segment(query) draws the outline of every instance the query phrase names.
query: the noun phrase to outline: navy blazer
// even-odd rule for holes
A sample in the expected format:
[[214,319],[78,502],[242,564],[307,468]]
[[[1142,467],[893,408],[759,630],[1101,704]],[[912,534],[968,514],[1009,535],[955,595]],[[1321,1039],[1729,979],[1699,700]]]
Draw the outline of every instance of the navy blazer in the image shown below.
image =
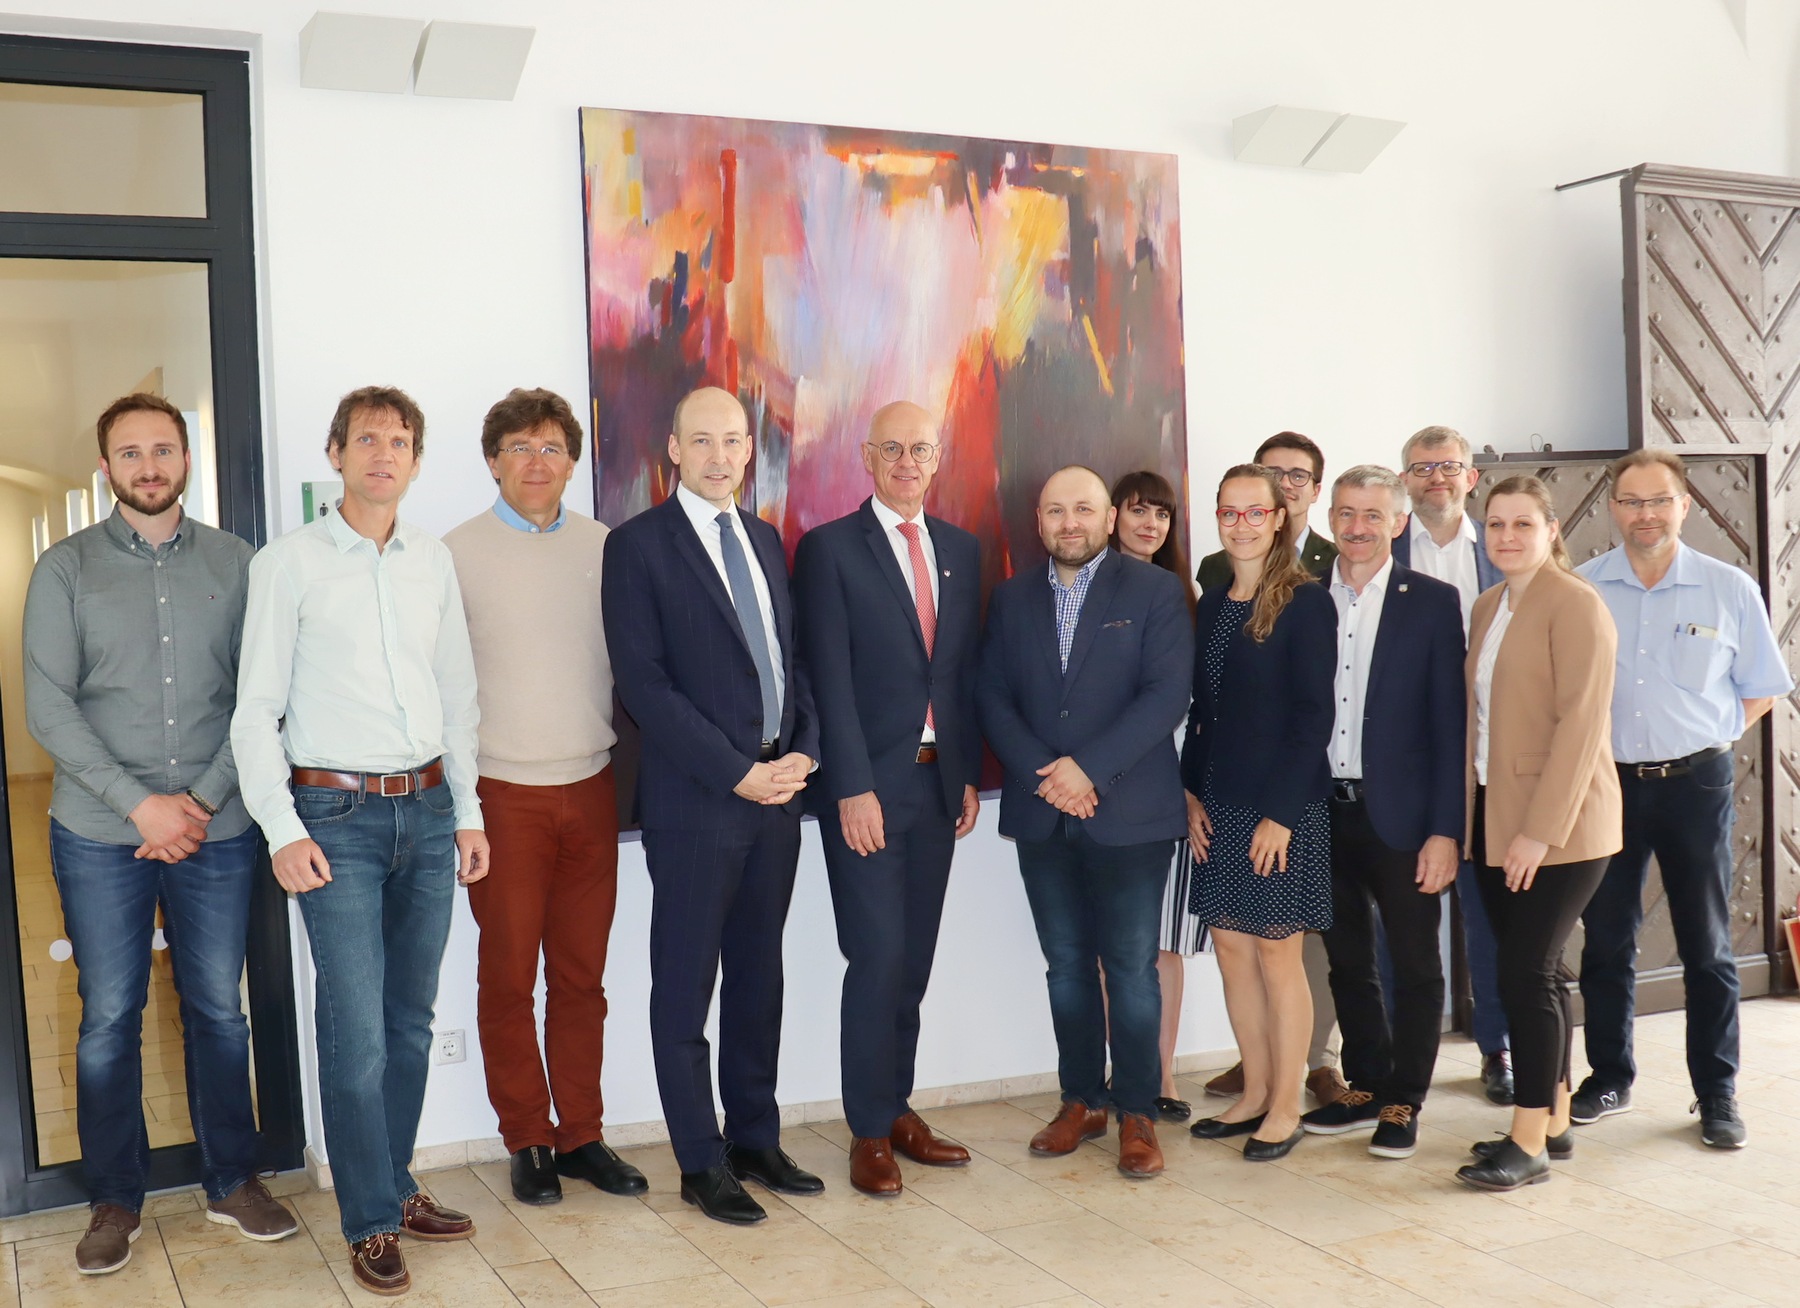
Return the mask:
[[[1315,531],[1309,525],[1298,552],[1302,564],[1311,575],[1322,580],[1329,577],[1331,567],[1337,556],[1336,541]],[[1229,556],[1221,549],[1203,557],[1196,574],[1196,580],[1203,591],[1230,584],[1233,574]]]
[[1290,829],[1297,828],[1307,805],[1329,795],[1330,777],[1327,750],[1333,728],[1337,617],[1335,607],[1324,584],[1308,582],[1299,585],[1266,639],[1258,644],[1243,628],[1234,633],[1226,655],[1220,695],[1215,699],[1204,664],[1207,641],[1230,590],[1225,585],[1204,593],[1196,607],[1191,709],[1181,762],[1183,785],[1198,798],[1210,774],[1214,795],[1220,803],[1249,809]]
[[795,558],[794,585],[802,650],[808,666],[819,723],[821,766],[804,795],[814,812],[845,798],[873,791],[887,809],[905,792],[915,766],[928,701],[932,708],[947,813],[960,815],[965,787],[978,783],[982,752],[974,702],[979,646],[981,587],[979,542],[971,533],[927,514],[925,519],[938,570],[937,624],[931,656],[927,656],[915,602],[894,550],[868,499],[856,512],[812,529],[801,538]]
[[[732,793],[756,761],[765,732],[758,674],[729,593],[682,507],[673,496],[611,530],[602,559],[603,618],[616,689],[643,736],[636,810],[645,829],[680,827],[728,828],[753,823],[761,807]],[[794,615],[784,552],[776,528],[739,509],[740,520],[768,583],[786,678],[778,749],[819,758],[818,732],[806,670],[795,640]],[[802,811],[798,797],[787,806],[795,815]]]
[[1368,812],[1378,837],[1393,850],[1417,850],[1429,836],[1445,836],[1461,842],[1464,830],[1463,768],[1466,736],[1466,704],[1463,667],[1465,649],[1460,595],[1456,588],[1396,563],[1389,575],[1370,668],[1362,723],[1362,762]]
[[1054,596],[1043,564],[1035,564],[998,585],[991,596],[981,657],[979,705],[982,727],[1005,772],[999,827],[1002,835],[1023,840],[1049,839],[1062,815],[1035,793],[1042,780],[1035,771],[1067,754],[1093,782],[1100,804],[1082,828],[1097,844],[1115,846],[1179,838],[1186,832],[1185,809],[1173,739],[1187,701],[1192,648],[1185,578],[1108,550],[1093,576],[1076,627],[1066,674],[1060,664]]
[[[1502,581],[1502,574],[1489,558],[1486,551],[1484,522],[1473,515],[1468,516],[1475,538],[1473,547],[1479,594]],[[1410,542],[1412,520],[1409,514],[1407,524],[1393,542],[1392,553],[1396,564],[1408,568],[1412,566]]]

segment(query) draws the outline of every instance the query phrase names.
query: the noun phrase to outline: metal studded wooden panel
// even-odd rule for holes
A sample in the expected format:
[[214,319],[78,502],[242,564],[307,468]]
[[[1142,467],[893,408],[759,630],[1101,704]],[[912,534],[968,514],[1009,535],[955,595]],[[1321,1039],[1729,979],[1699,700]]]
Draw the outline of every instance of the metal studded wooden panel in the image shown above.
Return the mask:
[[[1732,450],[1747,455],[1754,505],[1718,517],[1719,530],[1765,542],[1754,571],[1762,582],[1790,669],[1800,665],[1800,574],[1795,573],[1800,510],[1800,307],[1800,180],[1641,164],[1622,180],[1628,387],[1631,445],[1676,446],[1684,452]],[[1769,725],[1751,733],[1757,743],[1768,741],[1770,765],[1764,774],[1766,856],[1758,868],[1739,858],[1740,875],[1760,876],[1763,884],[1762,945],[1772,955],[1784,949],[1777,918],[1800,891],[1800,694],[1778,703]],[[1783,966],[1771,978],[1778,987],[1786,980]],[[1740,842],[1749,814],[1740,808]],[[1748,926],[1740,911],[1740,940]]]

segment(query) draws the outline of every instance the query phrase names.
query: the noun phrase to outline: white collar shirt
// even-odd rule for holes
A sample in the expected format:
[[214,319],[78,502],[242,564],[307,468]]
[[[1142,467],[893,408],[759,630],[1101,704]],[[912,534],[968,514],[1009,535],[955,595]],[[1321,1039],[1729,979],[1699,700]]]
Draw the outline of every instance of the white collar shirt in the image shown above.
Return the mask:
[[1459,530],[1449,543],[1441,547],[1437,545],[1420,515],[1414,511],[1408,528],[1411,551],[1411,567],[1421,573],[1454,586],[1459,591],[1465,640],[1468,634],[1473,605],[1481,590],[1475,554],[1477,543],[1474,527],[1466,512],[1461,517]]
[[1334,677],[1335,721],[1329,752],[1332,775],[1336,778],[1360,780],[1363,776],[1363,731],[1368,683],[1387,588],[1394,564],[1391,556],[1358,593],[1342,580],[1343,559],[1332,565],[1330,592],[1338,612],[1338,651]]
[[[778,709],[785,705],[785,679],[783,653],[777,630],[767,578],[754,545],[744,527],[735,501],[730,512],[729,523],[744,552],[763,625],[774,677]],[[725,566],[718,519],[721,510],[683,485],[677,485],[676,500],[688,518],[730,597],[731,589]]]
[[[935,550],[926,516],[922,511],[913,519],[907,519],[872,495],[870,502],[872,510],[896,559],[901,574],[916,607],[918,598],[909,542],[899,528],[903,523],[911,522],[917,525],[931,591],[932,612],[938,612],[940,587]],[[936,743],[935,730],[928,726],[922,726],[922,743]]]

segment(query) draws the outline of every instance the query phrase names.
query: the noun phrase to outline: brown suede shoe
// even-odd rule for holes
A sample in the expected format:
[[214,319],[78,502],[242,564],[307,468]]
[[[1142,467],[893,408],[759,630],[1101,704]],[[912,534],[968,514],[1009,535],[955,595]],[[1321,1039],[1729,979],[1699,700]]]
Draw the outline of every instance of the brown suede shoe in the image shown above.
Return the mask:
[[101,1202],[93,1206],[87,1231],[76,1246],[75,1253],[78,1272],[83,1275],[100,1275],[114,1272],[124,1267],[131,1259],[131,1245],[141,1234],[140,1214],[116,1205]]
[[1078,1100],[1065,1100],[1054,1120],[1032,1137],[1029,1152],[1039,1156],[1061,1156],[1075,1151],[1083,1141],[1102,1137],[1107,1133],[1108,1119],[1105,1109],[1091,1109]]
[[474,1223],[468,1215],[439,1205],[421,1190],[402,1202],[401,1224],[404,1231],[418,1239],[428,1241],[452,1241],[472,1238],[475,1233]]
[[895,1197],[903,1190],[901,1173],[894,1158],[889,1139],[853,1138],[849,1161],[851,1185],[860,1192],[877,1197]]
[[260,1241],[275,1241],[294,1235],[298,1224],[290,1211],[271,1195],[259,1179],[252,1177],[222,1199],[209,1201],[206,1210],[208,1221],[235,1226],[248,1238]]
[[380,1232],[350,1245],[350,1263],[353,1277],[360,1286],[376,1295],[393,1296],[403,1294],[410,1289],[410,1275],[406,1269],[397,1234],[393,1232]]
[[1336,1066],[1326,1066],[1310,1071],[1305,1080],[1305,1087],[1313,1096],[1321,1108],[1337,1103],[1350,1093],[1350,1088]]
[[970,1162],[970,1153],[965,1147],[940,1137],[914,1112],[908,1112],[895,1120],[891,1129],[892,1148],[902,1155],[918,1163],[935,1166],[961,1166]]
[[1243,1094],[1245,1085],[1242,1065],[1241,1061],[1205,1083],[1204,1088],[1207,1094],[1218,1097],[1235,1098]]
[[1121,1173],[1132,1179],[1147,1179],[1161,1173],[1166,1165],[1157,1141],[1152,1120],[1145,1116],[1128,1113],[1122,1117],[1120,1125],[1120,1149],[1117,1167]]

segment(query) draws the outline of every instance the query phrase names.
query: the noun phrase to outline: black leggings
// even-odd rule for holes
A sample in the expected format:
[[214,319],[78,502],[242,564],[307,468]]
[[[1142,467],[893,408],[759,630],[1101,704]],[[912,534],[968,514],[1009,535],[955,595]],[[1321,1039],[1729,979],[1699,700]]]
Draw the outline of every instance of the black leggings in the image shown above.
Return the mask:
[[[1509,892],[1503,868],[1478,864],[1478,883],[1496,938],[1498,985],[1510,1032],[1517,1107],[1554,1109],[1558,1087],[1570,1080],[1573,1026],[1570,996],[1558,970],[1569,936],[1605,874],[1611,858],[1541,866],[1528,890]],[[1471,852],[1485,855],[1485,790],[1477,788]]]

